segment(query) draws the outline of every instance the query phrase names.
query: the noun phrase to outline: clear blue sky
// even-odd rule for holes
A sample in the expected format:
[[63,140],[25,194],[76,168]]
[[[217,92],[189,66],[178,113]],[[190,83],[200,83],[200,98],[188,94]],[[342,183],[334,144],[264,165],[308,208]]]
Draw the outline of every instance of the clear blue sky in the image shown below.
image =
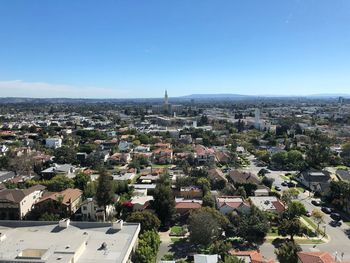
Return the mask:
[[350,93],[350,0],[344,0],[193,0],[123,0],[118,1],[66,0],[49,1],[45,0],[25,1],[5,0],[0,3],[0,96],[61,97],[161,97],[167,88],[170,97],[195,93],[219,93],[296,95],[322,93]]

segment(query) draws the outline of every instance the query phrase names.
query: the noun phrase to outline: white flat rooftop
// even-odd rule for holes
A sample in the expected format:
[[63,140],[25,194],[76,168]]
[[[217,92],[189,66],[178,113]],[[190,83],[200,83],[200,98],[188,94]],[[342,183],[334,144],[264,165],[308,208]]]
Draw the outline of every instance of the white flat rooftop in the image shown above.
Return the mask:
[[[112,230],[110,223],[71,222],[67,229],[58,227],[58,223],[52,222],[4,221],[0,221],[0,231],[1,235],[0,248],[0,262],[9,262],[24,258],[26,260],[22,262],[39,262],[52,263],[56,262],[69,263],[73,257],[75,263],[92,263],[96,262],[103,263],[114,263],[118,262],[123,263],[128,260],[131,250],[135,244],[140,230],[139,224],[124,223],[122,230]],[[31,258],[27,254],[36,255]],[[101,247],[104,242],[105,244],[104,248]],[[40,256],[36,254],[41,253]],[[22,252],[22,258],[20,257]]]

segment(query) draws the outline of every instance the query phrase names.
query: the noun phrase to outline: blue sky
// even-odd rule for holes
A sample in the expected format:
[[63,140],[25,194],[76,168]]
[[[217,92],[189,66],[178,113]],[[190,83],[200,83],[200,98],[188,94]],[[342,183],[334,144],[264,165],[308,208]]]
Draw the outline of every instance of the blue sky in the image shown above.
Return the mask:
[[167,88],[170,97],[198,93],[219,93],[293,95],[300,95],[320,93],[350,93],[350,1],[346,0],[190,0],[117,0],[113,1],[71,0],[49,1],[45,0],[25,1],[8,0],[0,2],[0,96],[125,98],[130,97],[161,97]]

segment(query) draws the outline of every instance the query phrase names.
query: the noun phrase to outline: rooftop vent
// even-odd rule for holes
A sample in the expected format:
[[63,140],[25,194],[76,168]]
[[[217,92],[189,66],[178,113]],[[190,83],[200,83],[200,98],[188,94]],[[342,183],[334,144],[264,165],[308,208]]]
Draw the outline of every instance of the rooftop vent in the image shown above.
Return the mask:
[[6,238],[6,234],[0,232],[0,242],[4,241]]
[[123,220],[119,219],[121,220],[118,220],[112,223],[112,229],[115,230],[121,230],[123,226]]
[[68,219],[61,219],[59,222],[59,227],[62,228],[68,228],[68,227],[70,223],[70,219],[66,218]]

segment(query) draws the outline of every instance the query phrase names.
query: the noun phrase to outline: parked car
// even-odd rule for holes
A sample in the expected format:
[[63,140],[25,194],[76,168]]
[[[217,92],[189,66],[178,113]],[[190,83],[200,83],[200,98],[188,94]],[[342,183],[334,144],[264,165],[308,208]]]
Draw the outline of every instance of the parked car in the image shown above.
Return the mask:
[[283,186],[288,186],[288,182],[285,181],[280,184]]
[[331,218],[337,221],[340,221],[341,219],[341,215],[338,213],[332,212],[330,216]]
[[328,207],[323,206],[321,209],[324,213],[329,214],[333,213],[332,212],[332,210]]
[[341,226],[342,224],[342,222],[340,221],[334,220],[329,223],[329,224],[334,227]]
[[288,182],[287,184],[289,188],[295,187],[296,185],[296,184],[292,182]]
[[313,199],[311,202],[312,204],[316,206],[320,206],[321,205],[321,201],[316,199]]
[[275,186],[275,190],[277,191],[281,191],[281,187],[277,186]]

